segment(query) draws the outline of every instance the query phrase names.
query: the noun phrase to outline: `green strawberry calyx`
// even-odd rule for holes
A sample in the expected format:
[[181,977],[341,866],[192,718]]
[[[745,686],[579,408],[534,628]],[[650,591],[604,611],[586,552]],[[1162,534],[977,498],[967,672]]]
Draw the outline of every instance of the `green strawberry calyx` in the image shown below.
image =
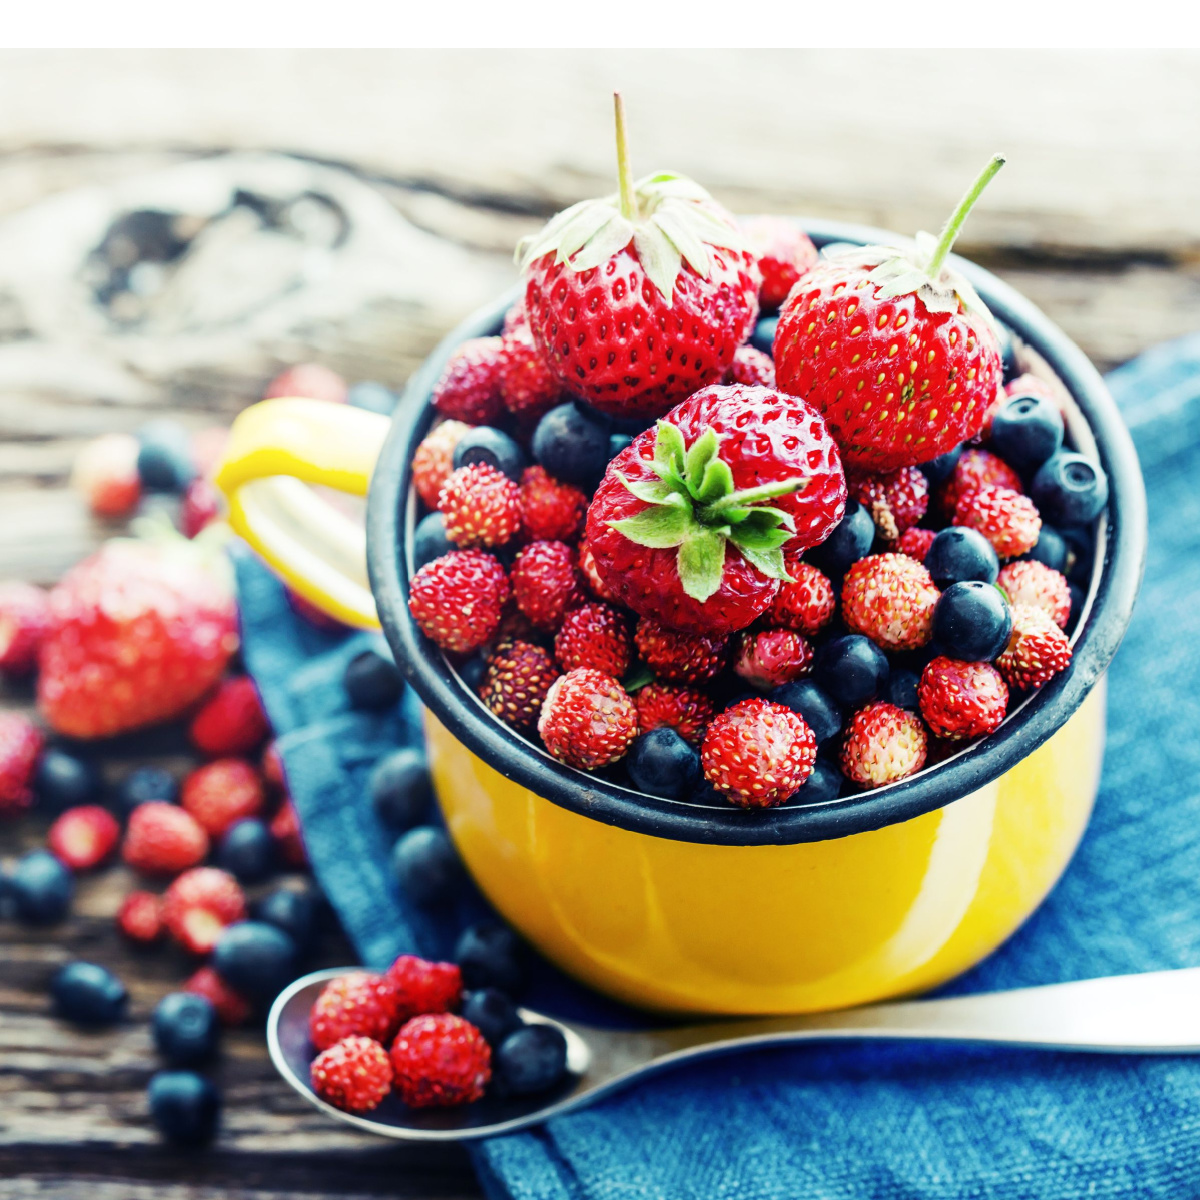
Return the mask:
[[809,480],[806,475],[740,490],[735,488],[730,466],[718,456],[720,438],[711,426],[687,448],[679,428],[662,419],[656,426],[655,455],[648,465],[658,479],[633,481],[618,473],[626,489],[649,506],[629,518],[608,522],[611,527],[638,545],[658,549],[678,547],[677,570],[685,594],[703,604],[721,587],[727,543],[731,543],[748,563],[769,578],[790,582],[781,549],[796,533],[791,514],[764,502],[802,490]]
[[646,275],[670,304],[678,277],[685,262],[698,276],[708,279],[713,268],[708,246],[741,252],[746,244],[739,229],[705,189],[687,177],[671,172],[661,172],[633,181],[630,169],[622,98],[615,96],[619,190],[603,198],[581,201],[556,214],[539,233],[523,238],[516,248],[516,262],[522,270],[548,253],[578,273],[599,266],[632,243]]

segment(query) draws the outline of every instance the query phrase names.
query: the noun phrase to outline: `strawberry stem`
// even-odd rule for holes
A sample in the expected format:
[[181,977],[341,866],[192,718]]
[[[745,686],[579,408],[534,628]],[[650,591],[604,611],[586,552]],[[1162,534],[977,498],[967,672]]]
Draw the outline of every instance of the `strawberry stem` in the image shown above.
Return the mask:
[[619,191],[619,202],[621,215],[632,222],[636,216],[636,204],[628,152],[626,124],[623,99],[620,93],[614,93],[614,103],[616,130],[617,162]]
[[968,215],[981,194],[1006,161],[1003,155],[996,154],[989,162],[959,203],[942,230],[935,250],[926,268],[929,279],[937,279],[944,262],[952,247]]

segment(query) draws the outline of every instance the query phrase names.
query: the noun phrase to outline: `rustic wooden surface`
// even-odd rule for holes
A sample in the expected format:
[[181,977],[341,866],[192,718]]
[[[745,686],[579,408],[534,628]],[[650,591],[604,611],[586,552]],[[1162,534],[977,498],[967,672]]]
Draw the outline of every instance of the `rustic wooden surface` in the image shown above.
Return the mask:
[[[556,53],[248,52],[0,52],[0,576],[50,581],[113,529],[88,518],[65,484],[72,456],[86,439],[170,411],[195,428],[227,421],[282,363],[310,358],[397,386],[451,324],[512,281],[511,245],[559,205],[609,186],[608,91],[619,85],[627,95],[637,169],[670,166],[696,175],[735,209],[838,217],[905,229],[934,228],[977,166],[996,148],[1011,159],[967,229],[961,248],[1031,296],[1105,368],[1162,339],[1200,328],[1200,159],[1188,152],[1200,112],[1200,59],[1195,53]],[[118,868],[83,882],[72,918],[50,935],[0,924],[0,1198],[226,1200],[329,1196],[459,1197],[479,1195],[462,1152],[385,1146],[341,1129],[304,1107],[273,1075],[255,1030],[229,1036],[218,1071],[228,1107],[220,1142],[205,1154],[183,1155],[160,1146],[146,1120],[142,1091],[156,1063],[142,1018],[186,970],[171,954],[137,955],[118,943],[111,918],[130,881]],[[86,287],[88,255],[113,212],[186,196],[185,210],[219,210],[221,187],[246,183],[291,202],[312,191],[325,207],[302,203],[285,231],[256,229],[240,215],[213,224],[169,281],[129,319],[98,308]],[[48,1017],[44,985],[55,966],[76,955],[113,964],[132,989],[133,1019],[118,1033],[78,1034]],[[177,762],[171,736],[118,749],[108,767],[115,775],[149,750]],[[0,832],[0,856],[39,842],[45,829],[32,819]],[[313,962],[343,962],[349,952],[330,919]],[[320,223],[336,211],[342,242]],[[28,703],[10,687],[0,705]]]

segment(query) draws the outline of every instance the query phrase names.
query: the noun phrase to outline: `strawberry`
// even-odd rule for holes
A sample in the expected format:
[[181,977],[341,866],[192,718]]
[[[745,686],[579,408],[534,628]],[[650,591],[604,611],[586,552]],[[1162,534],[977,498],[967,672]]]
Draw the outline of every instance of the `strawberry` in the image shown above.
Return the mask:
[[244,760],[235,758],[224,758],[205,764],[188,775],[183,784],[181,799],[182,808],[193,817],[210,836],[218,838],[239,820],[259,815],[266,801],[261,779],[252,765]]
[[629,666],[632,649],[632,640],[626,617],[612,606],[601,603],[586,603],[571,610],[566,614],[555,639],[554,648],[555,656],[565,672],[584,666],[595,669],[617,678],[624,676]]
[[33,801],[32,779],[44,745],[43,736],[28,718],[16,712],[0,710],[0,816],[13,816],[21,814],[31,806]]
[[504,411],[501,389],[501,374],[504,364],[504,343],[501,337],[483,337],[468,340],[459,345],[449,359],[442,375],[433,388],[432,403],[443,416],[472,425],[496,424]]
[[1001,354],[992,318],[966,279],[946,263],[947,255],[973,203],[1004,161],[995,157],[949,219],[938,240],[921,233],[911,248],[865,247],[836,252],[803,277],[783,306],[774,342],[774,356],[779,387],[810,402],[822,412],[849,468],[882,473],[933,459],[976,434],[1002,378]]
[[936,737],[956,741],[983,736],[995,730],[1003,720],[1007,710],[1008,690],[999,672],[990,663],[966,663],[938,655],[927,664],[920,678],[918,694],[921,715]]
[[715,678],[724,667],[727,659],[728,638],[724,636],[708,636],[684,633],[667,626],[652,618],[643,617],[638,621],[635,633],[635,643],[638,653],[647,666],[659,677],[670,682],[701,683]]
[[831,582],[820,570],[810,564],[799,561],[789,561],[787,567],[793,582],[784,582],[763,619],[768,625],[791,629],[812,637],[828,624],[837,606],[836,596]]
[[517,300],[507,311],[504,318],[502,330],[502,335],[507,336],[522,329],[528,329],[528,321],[523,297]]
[[239,641],[229,560],[209,545],[174,537],[167,544],[115,539],[71,571],[49,595],[54,625],[42,643],[38,695],[39,707],[47,722],[58,732],[77,738],[106,737],[179,716],[218,681]]
[[1051,617],[1040,608],[1014,602],[1013,611],[1013,631],[1008,645],[996,661],[996,666],[1010,687],[1019,690],[1031,690],[1039,687],[1067,668],[1072,658],[1072,650],[1067,636]]
[[180,526],[186,538],[194,538],[202,530],[219,519],[221,515],[220,493],[208,479],[198,475],[188,486],[183,496],[180,514]]
[[842,612],[845,623],[852,631],[866,635],[886,650],[911,650],[927,645],[932,633],[932,618],[940,593],[923,565],[902,554],[886,553],[861,559],[851,566],[843,582],[842,595]]
[[881,475],[854,476],[847,481],[850,494],[867,509],[874,521],[880,538],[889,542],[895,541],[924,516],[928,506],[929,488],[927,477],[914,466]]
[[163,897],[162,910],[163,923],[174,940],[190,953],[200,955],[211,953],[226,926],[246,918],[247,913],[245,896],[236,879],[225,871],[208,867],[198,867],[184,872],[176,878]]
[[947,517],[953,517],[959,498],[986,484],[1004,487],[1017,492],[1023,491],[1019,475],[1001,459],[989,451],[974,448],[965,450],[959,458],[950,476],[942,486],[938,494],[939,507]]
[[520,485],[520,499],[521,521],[525,534],[532,540],[573,541],[582,529],[588,503],[586,494],[574,486],[556,480],[540,466],[535,465],[526,469],[522,475]]
[[972,528],[987,538],[1000,558],[1009,558],[1028,552],[1037,542],[1041,526],[1041,518],[1032,500],[1016,491],[992,485],[985,485],[959,497],[952,524]]
[[141,498],[141,482],[137,467],[139,441],[128,433],[113,433],[104,435],[88,443],[75,458],[71,474],[71,486],[83,498],[94,515],[106,518],[126,517],[137,508]]
[[316,1056],[310,1067],[310,1081],[316,1096],[342,1110],[361,1113],[373,1110],[391,1090],[393,1071],[389,1055],[382,1045],[368,1037],[352,1036],[336,1042]]
[[122,934],[135,943],[147,945],[157,941],[161,935],[163,928],[160,897],[145,891],[135,891],[128,894],[122,903],[116,915],[117,927]]
[[738,386],[705,388],[671,411],[657,426],[642,433],[612,460],[588,510],[587,539],[601,577],[629,608],[682,630],[722,635],[743,628],[768,608],[786,575],[785,559],[823,541],[842,518],[845,502],[845,482],[836,447],[817,412],[772,389]]
[[516,482],[492,465],[480,462],[456,469],[444,483],[438,497],[438,509],[443,514],[446,536],[461,548],[490,548],[504,545],[516,535],[521,526],[520,491]]
[[402,1020],[399,1005],[399,992],[396,984],[385,976],[365,971],[353,971],[327,982],[310,1010],[309,1025],[310,1040],[321,1051],[346,1037],[362,1036],[385,1044],[394,1036]]
[[763,312],[774,312],[784,303],[795,284],[815,266],[819,257],[816,247],[795,221],[783,217],[764,215],[741,221],[741,226],[756,260],[762,279],[759,292],[759,302]]
[[266,738],[271,731],[255,684],[248,676],[242,676],[222,681],[213,695],[197,712],[189,725],[189,738],[201,753],[215,758],[251,754]]
[[894,548],[897,553],[903,554],[919,562],[923,563],[936,534],[933,530],[915,527],[905,531],[896,542]]
[[211,966],[205,965],[195,972],[182,986],[181,990],[203,996],[211,1002],[222,1024],[228,1027],[233,1027],[244,1023],[251,1016],[252,1008],[249,1002],[229,986]]
[[638,733],[637,711],[634,703],[617,680],[600,671],[580,667],[554,681],[544,701],[538,723],[538,732],[551,755],[573,766],[593,770],[619,760]]
[[412,955],[400,955],[389,968],[385,976],[397,991],[397,1007],[401,1022],[417,1015],[447,1012],[457,1009],[461,1004],[463,989],[461,969],[454,963],[431,961]]
[[734,804],[746,808],[774,807],[785,802],[801,787],[811,773],[817,754],[816,739],[804,719],[784,705],[753,697],[739,702],[718,715],[709,725],[703,740],[701,759],[705,778]]
[[616,99],[619,189],[615,195],[574,205],[555,216],[541,232],[521,242],[518,254],[525,281],[525,305],[534,342],[562,388],[614,417],[655,418],[698,389],[720,379],[753,328],[757,315],[758,271],[733,218],[693,181],[664,172],[632,182],[626,153],[623,109],[619,95]]
[[127,865],[146,874],[177,874],[203,861],[209,851],[209,839],[204,829],[188,812],[168,802],[150,801],[137,806],[130,815],[122,849],[122,856]]
[[427,507],[435,510],[442,486],[453,471],[453,454],[458,442],[469,431],[470,426],[463,421],[445,420],[433,428],[420,443],[413,455],[412,466],[413,483],[420,498]]
[[532,426],[547,412],[563,400],[560,382],[547,365],[536,345],[527,324],[523,324],[504,334],[502,349],[502,364],[500,370],[500,392],[504,407],[524,425]]
[[489,641],[496,630],[510,591],[508,579],[499,561],[493,556],[477,550],[452,552],[424,565],[410,581],[409,609],[422,632],[441,648],[452,652],[469,653]]
[[292,867],[301,868],[308,865],[308,857],[297,812],[291,799],[286,797],[269,823],[269,831],[277,846],[280,856],[285,863]]
[[578,563],[588,588],[596,598],[613,603],[617,603],[617,597],[601,578],[595,564],[595,559],[585,538],[580,542]]
[[85,805],[66,810],[52,823],[47,836],[48,849],[68,868],[78,871],[91,869],[101,864],[112,853],[120,839],[120,826],[115,817],[106,809],[97,805]]
[[804,636],[789,629],[769,628],[741,633],[735,654],[734,672],[753,687],[762,690],[767,690],[803,677],[810,671],[813,657],[812,646]]
[[886,702],[875,702],[855,713],[846,730],[841,752],[841,764],[844,774],[854,782],[868,788],[878,787],[907,777],[919,771],[926,761],[928,735],[917,715]]
[[775,388],[776,380],[774,364],[769,356],[749,345],[738,347],[732,362],[723,379],[724,383]]
[[390,1051],[395,1087],[404,1103],[413,1108],[447,1107],[474,1101],[481,1097],[491,1077],[491,1049],[479,1030],[459,1016],[444,1013],[413,1017],[400,1030]]
[[43,589],[34,585],[16,581],[0,582],[0,671],[12,675],[23,675],[35,669],[42,642],[51,625],[51,617],[48,593]]
[[639,689],[634,696],[638,714],[639,731],[644,733],[663,726],[673,728],[682,738],[698,746],[703,739],[705,730],[715,714],[715,707],[712,700],[705,692],[691,687],[658,683],[651,683]]
[[311,398],[336,403],[345,403],[348,390],[345,380],[332,369],[317,363],[302,363],[287,368],[272,379],[264,389],[263,398]]
[[1027,605],[1041,610],[1059,627],[1065,629],[1070,618],[1071,600],[1069,584],[1060,572],[1037,560],[1023,560],[1006,564],[999,573],[996,583],[1006,594],[1012,606]]
[[518,608],[538,629],[548,632],[556,631],[567,611],[583,600],[583,587],[574,552],[571,547],[560,541],[536,541],[524,548],[516,557],[511,572],[512,589]]
[[486,706],[505,723],[523,732],[532,731],[535,727],[546,695],[561,672],[548,652],[541,647],[522,640],[502,642],[488,659],[486,671],[479,695]]

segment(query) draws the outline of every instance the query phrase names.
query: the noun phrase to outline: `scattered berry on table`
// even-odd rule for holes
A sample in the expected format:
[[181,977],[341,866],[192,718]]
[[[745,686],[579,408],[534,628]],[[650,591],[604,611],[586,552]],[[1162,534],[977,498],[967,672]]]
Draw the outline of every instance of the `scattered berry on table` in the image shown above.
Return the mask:
[[9,889],[18,920],[30,924],[52,924],[62,919],[69,910],[74,891],[74,882],[70,871],[60,860],[47,850],[38,849],[29,852],[17,860],[8,878]]
[[297,946],[290,936],[275,926],[260,921],[242,921],[227,927],[220,936],[212,957],[212,965],[224,981],[239,993],[252,1000],[269,1001],[294,978],[297,956]]
[[1027,605],[1015,605],[1013,611],[1013,627],[1011,639],[996,661],[996,665],[1009,687],[1019,690],[1030,690],[1041,686],[1066,669],[1072,659],[1072,650],[1066,635],[1056,622],[1040,608]]
[[988,662],[967,663],[939,655],[929,662],[922,673],[918,691],[921,715],[936,737],[956,741],[976,738],[993,732],[1005,718],[1008,701],[1008,690],[999,672]]
[[166,995],[155,1007],[152,1018],[152,1032],[157,1051],[171,1067],[186,1067],[202,1064],[215,1056],[219,1039],[219,1018],[213,1003],[203,996],[189,992],[174,992]]
[[44,739],[40,731],[25,715],[12,711],[0,711],[0,816],[20,815],[30,807],[34,799],[33,783],[38,762],[44,746]]
[[181,808],[166,802],[150,801],[136,807],[130,814],[122,847],[122,857],[129,866],[146,874],[175,875],[202,862],[207,855],[210,843],[206,831],[193,816]]
[[163,932],[162,902],[159,896],[146,891],[133,891],[126,896],[116,915],[116,923],[119,930],[125,937],[138,944],[148,945],[157,941]]
[[76,871],[89,870],[101,864],[111,855],[120,839],[121,831],[118,821],[107,809],[97,805],[87,805],[66,810],[52,824],[47,836],[47,847],[68,867]]
[[527,325],[521,325],[503,336],[503,361],[500,373],[500,390],[504,407],[522,423],[533,424],[562,400],[562,389],[559,378],[550,369],[538,348]]
[[852,564],[869,554],[876,532],[874,522],[869,512],[854,500],[848,499],[844,516],[825,541],[809,550],[808,559],[831,579],[841,579]]
[[367,1037],[385,1045],[394,1036],[401,1023],[398,992],[394,982],[383,976],[369,971],[352,971],[331,980],[325,985],[310,1010],[309,1025],[310,1040],[318,1050],[324,1050],[345,1038],[356,1036]]
[[886,655],[870,638],[855,634],[834,639],[819,647],[814,660],[814,679],[834,701],[846,709],[855,709],[874,699],[884,687],[890,668]]
[[915,713],[880,700],[854,713],[847,727],[841,753],[841,762],[845,775],[854,782],[868,788],[878,787],[907,777],[919,771],[926,762],[927,736],[920,719]]
[[817,753],[817,741],[803,718],[784,705],[757,698],[742,701],[715,717],[706,731],[701,753],[705,778],[733,803],[741,807],[770,807],[784,803],[799,789],[811,772]]
[[935,531],[924,528],[914,527],[905,531],[896,542],[894,548],[897,553],[904,554],[918,562],[925,564],[926,557],[936,535]]
[[504,545],[513,539],[521,527],[520,489],[517,483],[495,467],[482,461],[455,470],[443,484],[438,500],[438,509],[442,513],[447,536],[460,548],[491,548]]
[[409,609],[423,634],[444,650],[467,654],[488,642],[497,630],[505,603],[510,595],[509,581],[504,569],[495,557],[480,551],[455,551],[421,567],[410,583]]
[[183,1070],[163,1070],[153,1076],[148,1087],[148,1102],[151,1119],[162,1137],[170,1143],[188,1146],[204,1145],[212,1141],[219,1125],[221,1102],[217,1089],[209,1080],[194,1072]]
[[455,420],[446,420],[433,428],[418,445],[412,460],[412,479],[418,495],[427,507],[436,508],[441,487],[453,471],[453,455],[458,442],[472,429],[466,422]]
[[497,1089],[502,1095],[526,1095],[546,1091],[559,1083],[566,1073],[568,1048],[565,1036],[559,1028],[550,1024],[537,1023],[525,1025],[509,1034],[496,1049],[493,1062]]
[[101,1026],[114,1024],[124,1016],[128,1005],[128,993],[123,983],[104,966],[84,961],[73,961],[65,964],[56,971],[51,981],[50,989],[55,1011],[60,1016],[74,1023],[89,1026]]
[[824,744],[841,731],[844,720],[842,711],[830,696],[811,680],[805,679],[778,687],[769,694],[768,699],[785,706],[802,717],[811,730],[818,744]]
[[520,482],[522,475],[528,464],[524,451],[515,440],[500,430],[489,426],[479,426],[469,430],[459,439],[454,448],[452,463],[455,472],[468,465],[487,465],[499,471],[513,481]]
[[422,517],[416,527],[413,537],[413,561],[416,569],[456,549],[455,545],[446,534],[444,519],[440,512],[431,512]]
[[215,692],[196,713],[189,725],[189,736],[194,746],[202,753],[212,758],[223,758],[252,754],[270,735],[270,727],[254,682],[246,675],[221,681]]
[[1000,590],[992,584],[974,580],[951,584],[938,600],[933,617],[933,640],[938,650],[948,657],[969,662],[994,660],[1007,645],[1012,629],[1012,611]]
[[766,628],[744,632],[739,635],[733,658],[733,671],[754,689],[767,690],[798,679],[807,674],[811,669],[813,654],[811,643],[801,634],[790,629]]
[[376,764],[367,783],[374,812],[387,827],[399,830],[407,829],[420,822],[429,811],[433,796],[432,781],[427,760],[423,752],[415,747],[405,747],[391,752]]
[[42,641],[51,624],[51,617],[48,593],[40,587],[19,581],[0,582],[0,672],[16,676],[24,675],[35,669]]
[[544,540],[572,542],[582,530],[588,504],[588,496],[577,487],[557,480],[540,465],[534,465],[523,472],[520,479],[520,503],[522,527],[526,536],[535,541]]
[[855,476],[848,484],[850,493],[870,514],[881,539],[892,543],[903,533],[917,524],[926,513],[929,499],[929,484],[926,476],[915,467],[905,467],[893,472],[877,475]]
[[664,725],[647,732],[643,732],[631,743],[626,759],[626,768],[634,785],[646,794],[672,799],[683,799],[690,795],[701,777],[700,756],[695,747],[671,727]]
[[270,822],[268,828],[277,850],[278,855],[286,865],[296,868],[306,867],[309,862],[307,851],[304,841],[298,815],[293,802],[290,797],[283,800]]
[[994,485],[983,485],[972,492],[961,496],[956,507],[953,521],[955,525],[971,528],[983,534],[1001,558],[1015,557],[1028,551],[1037,543],[1041,522],[1038,509],[1030,498],[1012,490]]
[[139,441],[128,433],[113,433],[104,435],[88,443],[75,458],[71,473],[71,486],[83,499],[94,515],[106,518],[126,517],[137,509],[141,499],[142,485],[138,469]]
[[729,639],[725,636],[708,636],[701,634],[680,632],[652,618],[642,617],[638,621],[635,633],[635,643],[638,653],[647,666],[660,678],[669,682],[700,684],[715,678],[724,668],[728,655]]
[[837,608],[837,600],[831,581],[816,567],[806,562],[794,561],[787,564],[791,582],[784,581],[763,619],[768,625],[791,629],[812,637],[828,624]]
[[61,812],[67,809],[96,803],[103,797],[105,790],[104,780],[99,768],[91,758],[51,745],[44,750],[38,762],[33,781],[36,803],[45,812]]
[[186,871],[176,878],[163,896],[162,911],[163,923],[173,939],[189,953],[202,956],[210,953],[226,927],[245,918],[247,914],[245,896],[236,879],[224,870],[208,867],[198,867]]
[[563,482],[590,489],[602,477],[609,459],[609,427],[596,415],[585,412],[573,401],[552,409],[539,421],[531,443],[533,457],[551,476]]
[[1028,605],[1040,609],[1061,628],[1065,629],[1070,619],[1071,599],[1069,584],[1061,572],[1036,560],[1024,560],[1009,563],[1000,571],[997,581],[1013,606]]
[[491,425],[496,423],[504,412],[500,386],[502,369],[504,364],[503,343],[501,337],[482,337],[463,342],[450,356],[442,375],[434,387],[431,398],[434,406],[443,416],[472,425]]
[[222,1024],[228,1027],[235,1027],[242,1024],[250,1017],[252,1010],[250,1003],[224,980],[211,965],[205,965],[198,969],[182,986],[183,991],[203,996],[212,1003]]
[[183,494],[197,473],[197,469],[190,434],[179,422],[169,419],[159,419],[148,423],[136,432],[139,445],[136,464],[142,487],[147,491]]
[[894,651],[916,649],[930,641],[932,616],[939,594],[928,570],[921,564],[902,554],[886,553],[861,559],[849,568],[842,587],[842,614],[847,627],[870,638],[886,649]]
[[278,869],[278,856],[277,839],[268,825],[261,819],[249,817],[237,820],[220,836],[216,849],[215,860],[222,868],[235,876],[239,881],[249,884],[260,882],[270,877]]
[[759,291],[759,302],[763,312],[773,312],[779,309],[798,280],[815,266],[819,257],[817,249],[795,220],[777,216],[765,215],[742,220],[740,224],[751,251],[755,257],[762,279]]
[[526,980],[525,953],[521,940],[510,928],[498,922],[488,921],[467,927],[460,936],[455,948],[454,959],[461,969],[464,987],[473,989],[495,987],[509,995],[520,995]]
[[715,705],[707,693],[697,688],[681,685],[652,682],[634,692],[639,728],[643,735],[661,727],[671,728],[687,741],[698,746],[703,739],[705,729],[715,714]]
[[182,808],[196,820],[211,837],[220,837],[236,822],[244,818],[258,815],[265,805],[265,792],[258,771],[246,760],[238,758],[221,758],[199,767],[184,779],[181,798]]
[[364,650],[349,660],[344,673],[343,682],[349,703],[352,708],[371,711],[389,709],[398,702],[403,690],[403,679],[394,662],[384,655],[373,650]]
[[275,926],[291,936],[300,950],[305,950],[311,941],[316,921],[317,909],[316,895],[311,888],[279,887],[269,893],[254,905],[253,914],[255,919]]
[[263,392],[263,399],[280,398],[306,398],[338,403],[346,403],[348,391],[346,382],[339,374],[323,364],[315,363],[301,363],[286,368],[269,382]]
[[377,381],[361,381],[350,386],[347,392],[346,401],[351,406],[384,416],[391,416],[397,406],[398,400],[397,394]]
[[317,1096],[338,1108],[352,1112],[367,1112],[373,1110],[392,1089],[393,1069],[388,1053],[379,1042],[365,1036],[349,1036],[324,1049],[313,1061],[310,1068],[310,1081]]
[[460,967],[455,963],[431,961],[412,955],[401,955],[389,966],[386,976],[396,991],[396,1005],[400,1020],[423,1014],[453,1011],[459,1008],[462,998],[462,977]]
[[1040,467],[1030,486],[1030,494],[1045,520],[1056,526],[1075,526],[1088,524],[1096,518],[1107,504],[1109,491],[1107,476],[1101,468],[1083,455],[1061,450]]
[[465,1020],[476,1027],[494,1050],[509,1034],[522,1026],[522,1020],[512,1000],[500,990],[492,987],[485,987],[466,993],[463,998],[461,1014]]
[[575,552],[568,544],[558,541],[536,541],[522,549],[514,561],[511,573],[511,586],[518,608],[539,629],[549,632],[556,631],[567,611],[583,599],[583,584],[576,562]]
[[562,672],[549,653],[540,646],[520,640],[502,642],[488,658],[484,677],[479,694],[484,704],[498,717],[510,726],[523,732],[535,730],[544,700],[552,685]]
[[390,1056],[396,1090],[404,1103],[414,1108],[445,1107],[471,1102],[481,1098],[491,1078],[491,1050],[479,1030],[461,1017],[450,1013],[415,1016],[402,1026],[391,1047]]
[[567,612],[555,637],[554,648],[555,657],[565,672],[583,667],[595,669],[617,678],[623,677],[628,669],[632,651],[632,639],[626,614],[607,604],[596,602],[579,605]]
[[616,762],[623,756],[638,733],[637,707],[617,680],[601,671],[587,668],[577,668],[558,678],[547,693],[538,722],[538,732],[550,755],[575,767],[591,770]]
[[776,386],[774,364],[769,356],[749,345],[743,345],[735,352],[733,360],[723,379],[725,384],[739,384],[772,388]]
[[411,829],[397,840],[391,854],[392,870],[402,891],[416,905],[426,908],[435,908],[449,903],[460,894],[465,882],[465,872],[449,837],[440,828],[426,825]]
[[924,564],[936,586],[943,589],[955,583],[974,580],[990,583],[996,582],[999,570],[999,559],[989,540],[981,532],[962,526],[952,526],[936,532],[924,557]]
[[145,766],[132,769],[115,787],[115,800],[119,815],[126,818],[138,805],[152,801],[159,801],[173,804],[178,802],[180,794],[179,783],[171,772],[157,766]]
[[206,478],[199,476],[188,485],[184,494],[180,512],[180,528],[186,537],[194,538],[204,529],[219,519],[222,511],[220,495],[212,483]]
[[1061,411],[1056,403],[1044,397],[1025,394],[1006,398],[992,419],[989,441],[994,451],[1019,473],[1032,473],[1061,448],[1064,436],[1064,426]]
[[938,499],[941,510],[948,518],[952,518],[960,498],[982,486],[987,485],[1002,487],[1019,492],[1023,491],[1020,477],[1002,459],[986,450],[972,448],[964,450],[957,460],[952,472],[938,491]]

